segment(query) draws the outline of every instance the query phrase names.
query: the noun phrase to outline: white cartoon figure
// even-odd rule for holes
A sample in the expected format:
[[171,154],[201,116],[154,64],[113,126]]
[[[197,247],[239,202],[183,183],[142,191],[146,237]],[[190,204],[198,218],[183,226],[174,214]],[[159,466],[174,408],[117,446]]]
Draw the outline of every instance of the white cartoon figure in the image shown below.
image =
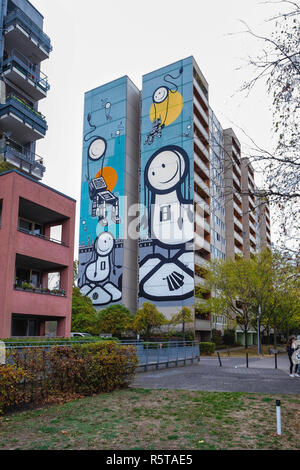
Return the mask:
[[80,289],[81,293],[90,297],[94,305],[104,305],[121,299],[122,294],[118,287],[108,280],[112,270],[115,271],[114,248],[114,240],[113,235],[109,232],[102,232],[95,241],[94,253],[96,254],[96,260],[88,264],[85,271],[86,282]]
[[[149,236],[152,240],[153,246],[153,254],[146,256],[140,266],[140,286],[141,294],[147,298],[152,299],[175,297],[181,299],[189,297],[193,290],[193,270],[194,260],[192,251],[186,251],[186,244],[192,241],[194,236],[194,226],[193,203],[189,196],[190,190],[190,183],[189,160],[187,153],[182,148],[173,145],[164,147],[155,152],[147,163],[144,174],[145,182],[145,202],[148,212],[148,224]],[[167,257],[155,252],[155,246],[165,249],[168,253]],[[146,225],[145,215],[141,222],[142,227]],[[171,256],[170,252],[176,248],[176,254]]]

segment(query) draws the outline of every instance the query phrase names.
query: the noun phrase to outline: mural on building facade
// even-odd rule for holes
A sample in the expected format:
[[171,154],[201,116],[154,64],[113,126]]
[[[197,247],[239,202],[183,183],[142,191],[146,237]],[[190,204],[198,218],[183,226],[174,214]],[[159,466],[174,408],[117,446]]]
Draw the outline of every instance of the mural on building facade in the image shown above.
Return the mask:
[[[144,204],[144,211],[141,215],[141,226],[139,247],[140,263],[139,281],[140,287],[140,304],[146,299],[157,303],[164,302],[191,305],[193,301],[194,287],[194,256],[192,243],[194,235],[193,189],[193,125],[191,120],[192,110],[192,76],[193,64],[188,59],[178,64],[176,74],[176,64],[155,72],[145,77],[143,87],[142,131],[145,136],[141,157],[142,174],[141,189],[141,200]],[[165,82],[172,84],[172,88],[165,86]]]
[[[160,138],[162,137],[162,130],[176,120],[181,113],[183,105],[183,98],[181,94],[178,90],[178,86],[176,82],[183,73],[183,68],[180,67],[178,74],[174,76],[169,73],[164,75],[163,80],[164,84],[160,86],[153,92],[152,99],[152,104],[150,110],[150,119],[152,122],[152,130],[146,135],[145,144],[152,145],[154,141],[155,137]],[[171,84],[171,88],[165,84],[166,83]]]
[[[85,104],[86,115],[84,133],[81,205],[81,217],[79,259],[79,276],[78,283],[81,293],[90,297],[95,306],[104,306],[111,303],[121,301],[122,295],[123,232],[122,214],[124,209],[123,199],[124,193],[125,149],[124,127],[126,112],[126,79],[121,79],[87,93]],[[111,108],[114,104],[114,120],[111,114]]]

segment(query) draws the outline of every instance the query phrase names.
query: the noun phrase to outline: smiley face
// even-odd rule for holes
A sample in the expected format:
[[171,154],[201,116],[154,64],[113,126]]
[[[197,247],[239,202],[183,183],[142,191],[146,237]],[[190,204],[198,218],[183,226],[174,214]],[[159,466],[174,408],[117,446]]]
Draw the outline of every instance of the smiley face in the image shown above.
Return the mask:
[[104,139],[99,137],[94,140],[90,145],[88,151],[88,155],[91,160],[97,160],[99,159],[105,154],[107,145],[105,140]]
[[157,190],[164,191],[170,190],[174,188],[180,181],[184,173],[185,169],[185,163],[182,155],[178,152],[174,150],[166,150],[160,152],[154,156],[149,166],[147,174],[147,178],[152,188]]
[[156,103],[161,103],[167,98],[168,94],[169,91],[167,87],[161,87],[157,89],[156,89],[153,95],[153,102]]
[[99,256],[107,256],[112,250],[114,246],[114,240],[113,235],[109,232],[102,232],[98,237],[96,245],[96,250]]

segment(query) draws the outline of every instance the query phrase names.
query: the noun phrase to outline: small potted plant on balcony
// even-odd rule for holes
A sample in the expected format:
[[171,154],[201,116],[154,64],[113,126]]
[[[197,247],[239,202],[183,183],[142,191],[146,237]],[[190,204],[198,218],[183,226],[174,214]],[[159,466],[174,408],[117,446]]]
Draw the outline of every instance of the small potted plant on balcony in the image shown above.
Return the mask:
[[25,282],[22,283],[22,287],[24,290],[28,290],[32,291],[34,290],[34,286],[31,283]]
[[51,291],[47,288],[43,287],[40,289],[41,293],[45,294],[49,294],[50,292]]
[[52,291],[51,289],[51,294],[60,296],[64,296],[64,290],[60,289],[53,289]]

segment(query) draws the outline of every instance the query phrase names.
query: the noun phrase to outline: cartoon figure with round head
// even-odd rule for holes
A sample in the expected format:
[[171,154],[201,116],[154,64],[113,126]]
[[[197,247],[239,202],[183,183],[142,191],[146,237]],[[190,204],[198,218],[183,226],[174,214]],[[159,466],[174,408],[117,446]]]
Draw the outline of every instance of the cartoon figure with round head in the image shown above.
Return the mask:
[[[163,147],[154,153],[148,161],[144,171],[145,187],[145,204],[148,215],[148,235],[153,247],[153,253],[146,256],[140,264],[139,278],[141,296],[151,300],[178,300],[188,298],[193,294],[194,284],[193,276],[194,262],[193,251],[186,251],[186,243],[192,241],[194,236],[194,226],[193,203],[190,197],[190,167],[188,155],[183,148],[175,145]],[[141,221],[141,225],[146,226],[144,215],[144,222]],[[155,251],[157,245],[159,250]]]
[[94,248],[94,252],[96,256],[96,260],[88,264],[85,271],[86,284],[82,286],[81,291],[84,295],[89,295],[94,305],[103,305],[113,301],[119,300],[121,297],[121,293],[117,286],[110,282],[106,282],[101,286],[98,284],[107,281],[110,276],[112,270],[115,270],[114,250],[115,244],[113,236],[110,232],[102,232],[95,241]]
[[155,238],[158,244],[165,245],[179,246],[193,239],[194,228],[193,225],[193,202],[185,196],[190,193],[190,183],[189,160],[187,153],[181,148],[177,146],[171,145],[162,148],[155,152],[149,160],[145,169],[145,200],[149,218],[149,234],[151,238]]
[[[108,174],[107,168],[104,168],[104,164],[107,147],[107,142],[103,137],[97,136],[91,136],[96,128],[91,122],[91,114],[89,114],[87,119],[89,124],[92,129],[84,137],[85,142],[91,141],[88,148],[87,155],[87,180],[89,184],[89,196],[92,202],[92,217],[98,217],[99,221],[102,226],[108,226],[107,213],[107,206],[112,206],[111,218],[114,223],[120,224],[119,209],[119,200],[108,188],[108,180],[104,177],[105,169]],[[90,179],[90,162],[95,162],[100,160],[101,164],[101,169],[94,178]]]
[[183,74],[183,68],[181,67],[176,77],[169,74],[164,75],[164,81],[172,86],[171,87],[164,85],[159,87],[153,92],[152,99],[152,104],[150,110],[150,119],[152,123],[152,128],[145,140],[145,144],[151,145],[156,137],[160,138],[162,135],[162,131],[164,127],[169,125],[177,119],[181,113],[183,108],[183,98],[181,94],[178,90],[178,85],[174,82]]

